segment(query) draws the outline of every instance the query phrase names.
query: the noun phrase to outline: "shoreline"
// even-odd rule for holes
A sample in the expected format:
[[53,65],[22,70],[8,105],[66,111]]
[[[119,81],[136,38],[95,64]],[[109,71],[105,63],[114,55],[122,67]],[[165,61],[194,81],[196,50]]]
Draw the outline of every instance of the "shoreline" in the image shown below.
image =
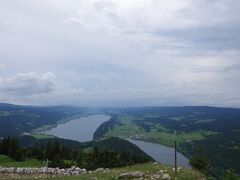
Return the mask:
[[[109,120],[112,117],[104,113],[86,113],[88,114],[83,114],[79,116],[73,116],[63,120],[61,120],[56,123],[51,125],[43,126],[33,130],[30,134],[30,135],[41,134],[48,135],[59,138],[63,138],[71,140],[73,140],[81,142],[85,142],[89,141],[94,140],[93,137],[92,138],[91,140],[82,141],[69,137],[61,137],[61,136],[59,133],[58,135],[56,134],[54,135],[50,133],[49,135],[48,131],[51,131],[53,129],[68,123],[72,121],[81,121],[82,118],[84,124],[84,118],[88,118],[88,117],[101,115],[102,116],[107,116],[109,119],[104,121],[104,122],[100,122],[101,124],[96,123],[98,124],[95,125],[98,125],[96,129],[94,129],[94,131],[92,137],[97,128],[103,123]],[[96,120],[95,118],[94,120]],[[88,127],[87,125],[86,127]],[[85,132],[84,130],[83,132]]]
[[54,124],[49,125],[45,125],[31,131],[30,134],[36,134],[40,133],[44,134],[43,130],[44,131],[50,130],[57,127],[58,125],[63,124],[64,124],[73,120],[82,118],[87,117],[92,115],[96,115],[94,114],[85,114],[83,115],[78,115],[70,117],[63,119],[62,119],[58,121]]

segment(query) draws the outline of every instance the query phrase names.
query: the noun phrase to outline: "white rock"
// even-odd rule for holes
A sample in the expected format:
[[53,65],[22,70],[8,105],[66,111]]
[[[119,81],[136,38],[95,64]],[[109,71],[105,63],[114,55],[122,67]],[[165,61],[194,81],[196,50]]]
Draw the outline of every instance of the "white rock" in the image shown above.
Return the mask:
[[70,173],[65,173],[62,175],[66,176],[70,176]]
[[166,174],[163,174],[162,179],[165,180],[170,180],[171,179],[170,175]]
[[120,174],[118,178],[124,178],[135,177],[135,178],[139,177],[139,178],[143,176],[143,173],[141,172],[135,171],[137,172],[128,173],[124,173]]
[[158,179],[162,176],[159,174],[153,174],[155,175],[151,176],[151,179]]
[[74,171],[73,170],[72,175],[79,175],[79,171]]
[[131,173],[121,173],[119,176],[119,178],[130,177],[131,177]]
[[164,171],[162,170],[160,170],[156,173],[162,175],[163,175]]
[[93,172],[100,172],[104,171],[104,168],[98,168]]
[[22,168],[17,168],[16,172],[18,173],[16,174],[21,174],[22,172]]
[[133,177],[142,177],[143,175],[143,173],[141,172],[134,172],[130,175]]
[[177,169],[179,172],[182,168],[183,167],[177,167]]
[[43,167],[42,170],[43,173],[47,173],[47,169],[49,169],[47,167]]
[[81,170],[81,174],[86,174],[87,172],[88,171],[84,168],[82,169]]

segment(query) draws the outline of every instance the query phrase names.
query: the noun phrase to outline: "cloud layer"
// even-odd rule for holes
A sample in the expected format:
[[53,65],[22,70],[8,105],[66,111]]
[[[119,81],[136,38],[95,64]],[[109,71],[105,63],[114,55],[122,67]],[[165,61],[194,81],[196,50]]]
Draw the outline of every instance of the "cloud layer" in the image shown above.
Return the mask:
[[17,96],[30,96],[40,94],[50,93],[54,88],[54,83],[55,75],[52,73],[48,72],[44,74],[41,76],[35,73],[36,72],[31,72],[29,73],[20,73],[13,77],[0,79],[0,93],[2,93]]
[[103,0],[38,0],[34,1],[26,0],[20,2],[16,0],[10,0],[0,4],[0,101],[27,104],[65,104],[88,105],[121,106],[148,105],[208,105],[240,107],[240,78],[240,0],[215,0],[211,1],[203,0]]

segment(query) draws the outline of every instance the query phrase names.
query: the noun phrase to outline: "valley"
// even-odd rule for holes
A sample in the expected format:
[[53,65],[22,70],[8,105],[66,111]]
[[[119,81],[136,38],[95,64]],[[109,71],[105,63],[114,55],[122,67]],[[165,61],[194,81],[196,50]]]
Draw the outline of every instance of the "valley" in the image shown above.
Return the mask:
[[[204,151],[204,155],[208,158],[211,165],[209,172],[211,177],[219,177],[224,175],[230,168],[232,172],[239,173],[240,171],[238,155],[240,152],[240,133],[240,109],[208,107],[150,107],[128,108],[85,108],[64,106],[50,107],[43,107],[21,106],[1,104],[0,107],[0,134],[2,138],[11,137],[17,137],[22,148],[46,146],[48,141],[53,142],[57,141],[60,145],[72,149],[78,149],[87,153],[92,153],[95,146],[101,151],[107,150],[115,152],[128,154],[125,158],[122,164],[116,166],[126,166],[129,162],[129,147],[135,147],[134,154],[141,158],[136,158],[133,163],[152,161],[154,159],[165,164],[173,165],[173,142],[177,141],[178,159],[178,165],[184,167],[189,167],[188,160],[195,156],[198,147],[202,147]],[[28,165],[38,166],[39,164],[33,155],[31,159],[18,163]],[[0,166],[7,165],[5,156],[0,159]],[[76,163],[66,157],[63,159],[70,165]],[[43,155],[40,163],[46,163],[45,155]],[[9,161],[9,165],[13,165],[14,161]],[[127,139],[131,142],[126,141],[120,139]],[[100,162],[99,166],[105,167]],[[114,140],[113,137],[118,138]]]

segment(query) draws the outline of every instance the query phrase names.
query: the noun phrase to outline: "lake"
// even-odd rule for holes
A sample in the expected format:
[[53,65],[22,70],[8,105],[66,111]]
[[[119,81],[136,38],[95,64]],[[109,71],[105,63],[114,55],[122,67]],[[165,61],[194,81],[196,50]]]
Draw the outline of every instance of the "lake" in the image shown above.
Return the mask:
[[49,130],[43,131],[43,133],[56,136],[62,138],[67,139],[76,140],[80,142],[90,141],[93,140],[93,135],[97,128],[104,122],[108,121],[110,118],[110,116],[104,115],[91,115],[89,116],[80,118],[72,120],[63,124],[58,124],[57,127],[53,128]]
[[[84,142],[93,140],[93,135],[97,128],[104,122],[108,121],[110,118],[110,116],[104,115],[91,115],[87,117],[84,117],[72,120],[63,124],[60,124],[56,127],[49,130],[44,131],[43,133],[56,136],[62,138],[74,140],[76,140],[80,142]],[[156,161],[163,163],[163,164],[174,165],[174,149],[166,146],[154,143],[147,142],[136,140],[128,139],[128,140],[136,145],[150,156]],[[185,167],[190,167],[188,160],[185,156],[178,152],[177,155],[178,162],[178,166]]]
[[[152,143],[138,140],[128,139],[131,142],[136,145],[146,153],[150,156],[156,161],[160,162],[164,164],[170,165],[174,165],[174,149],[160,144]],[[189,161],[184,155],[179,152],[177,152],[177,164],[178,166],[190,168]]]

